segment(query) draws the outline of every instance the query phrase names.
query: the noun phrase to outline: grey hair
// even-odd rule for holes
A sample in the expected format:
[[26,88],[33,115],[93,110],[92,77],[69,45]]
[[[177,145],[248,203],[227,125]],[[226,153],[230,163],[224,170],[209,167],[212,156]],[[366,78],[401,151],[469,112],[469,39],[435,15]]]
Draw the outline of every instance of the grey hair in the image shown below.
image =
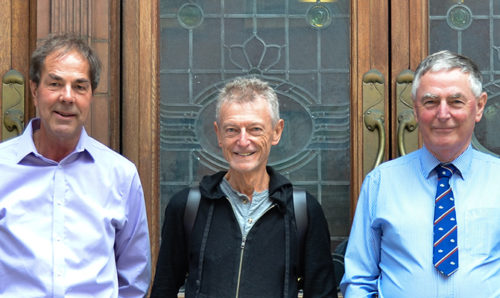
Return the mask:
[[253,77],[238,77],[227,83],[218,95],[216,105],[216,120],[219,124],[220,116],[220,110],[223,104],[232,102],[243,103],[253,102],[259,97],[263,98],[269,105],[272,122],[273,126],[277,124],[280,118],[279,111],[279,103],[276,92],[270,87],[268,83],[257,78]]
[[30,80],[39,85],[42,71],[47,56],[57,51],[61,56],[73,50],[75,50],[87,60],[89,65],[89,75],[91,83],[92,92],[94,92],[98,85],[100,79],[101,65],[99,58],[93,49],[80,37],[72,33],[67,33],[59,35],[51,35],[36,48],[31,57],[30,70],[29,69]]
[[447,50],[444,50],[430,55],[423,60],[416,69],[412,87],[412,97],[416,99],[416,93],[420,84],[421,77],[428,72],[436,72],[446,70],[458,69],[465,73],[469,74],[470,89],[476,98],[479,97],[482,92],[482,76],[478,67],[470,58]]

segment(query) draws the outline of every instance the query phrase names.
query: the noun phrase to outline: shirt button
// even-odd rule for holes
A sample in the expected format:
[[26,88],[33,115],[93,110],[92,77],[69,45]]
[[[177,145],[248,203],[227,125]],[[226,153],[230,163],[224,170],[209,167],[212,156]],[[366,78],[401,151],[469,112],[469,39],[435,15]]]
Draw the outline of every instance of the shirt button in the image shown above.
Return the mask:
[[252,224],[253,220],[254,219],[250,218],[248,220],[248,224]]
[[243,204],[247,204],[248,203],[248,199],[244,198],[246,199],[243,199]]

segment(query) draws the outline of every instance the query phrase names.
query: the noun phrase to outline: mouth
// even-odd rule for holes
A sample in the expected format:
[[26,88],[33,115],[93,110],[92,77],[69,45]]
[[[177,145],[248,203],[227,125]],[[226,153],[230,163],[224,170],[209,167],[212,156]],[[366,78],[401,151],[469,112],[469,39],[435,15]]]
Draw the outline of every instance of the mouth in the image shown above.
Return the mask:
[[245,157],[253,155],[255,152],[251,152],[241,153],[235,152],[235,154],[241,156]]
[[451,127],[438,127],[434,128],[435,131],[444,132],[448,132],[453,130],[455,128]]
[[64,118],[74,117],[76,115],[73,113],[59,111],[55,111],[53,112],[60,116]]

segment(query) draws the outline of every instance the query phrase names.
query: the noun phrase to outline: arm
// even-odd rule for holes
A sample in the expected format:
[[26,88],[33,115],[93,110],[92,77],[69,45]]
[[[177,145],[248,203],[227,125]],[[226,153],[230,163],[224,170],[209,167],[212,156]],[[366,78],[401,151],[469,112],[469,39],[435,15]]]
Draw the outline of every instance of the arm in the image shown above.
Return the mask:
[[351,231],[345,257],[345,273],[341,285],[342,292],[346,298],[351,297],[371,297],[378,292],[377,287],[377,283],[380,273],[379,265],[380,257],[381,230],[372,226],[372,213],[374,209],[373,203],[378,192],[378,179],[374,179],[377,173],[373,173],[366,177],[361,190]]
[[320,205],[315,198],[308,194],[307,198],[308,220],[304,252],[304,297],[337,297],[334,273],[334,269],[330,249],[330,236],[327,222],[322,209]]
[[188,258],[184,232],[184,212],[188,191],[187,189],[175,195],[170,201],[165,211],[164,222],[162,228],[162,237],[154,281],[151,294],[151,297],[161,297],[172,298],[176,297],[181,286],[184,284],[188,267]]
[[124,196],[126,203],[127,220],[125,225],[121,229],[116,232],[115,245],[115,254],[120,297],[143,297],[147,294],[151,277],[150,245],[148,227],[143,191],[137,172],[133,176],[128,195]]

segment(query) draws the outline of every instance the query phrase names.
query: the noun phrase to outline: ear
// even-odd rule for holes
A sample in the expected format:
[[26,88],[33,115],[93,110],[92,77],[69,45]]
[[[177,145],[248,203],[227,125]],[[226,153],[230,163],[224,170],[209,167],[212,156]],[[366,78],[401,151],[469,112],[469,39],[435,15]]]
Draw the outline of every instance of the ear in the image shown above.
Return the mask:
[[278,123],[276,125],[273,130],[273,136],[272,145],[277,145],[279,142],[283,131],[284,125],[284,121],[283,119],[279,119]]
[[214,121],[213,123],[215,132],[217,137],[219,147],[221,147],[221,138],[219,132],[217,121]]
[[484,92],[476,99],[476,103],[477,107],[475,121],[478,122],[481,120],[484,110],[487,100],[487,94],[488,93]]
[[30,87],[30,89],[33,100],[35,106],[37,106],[37,102],[38,102],[37,98],[38,90],[38,84],[31,80],[29,81]]
[[418,123],[418,119],[417,106],[417,100],[412,96],[413,109],[412,110],[414,117],[417,123]]

